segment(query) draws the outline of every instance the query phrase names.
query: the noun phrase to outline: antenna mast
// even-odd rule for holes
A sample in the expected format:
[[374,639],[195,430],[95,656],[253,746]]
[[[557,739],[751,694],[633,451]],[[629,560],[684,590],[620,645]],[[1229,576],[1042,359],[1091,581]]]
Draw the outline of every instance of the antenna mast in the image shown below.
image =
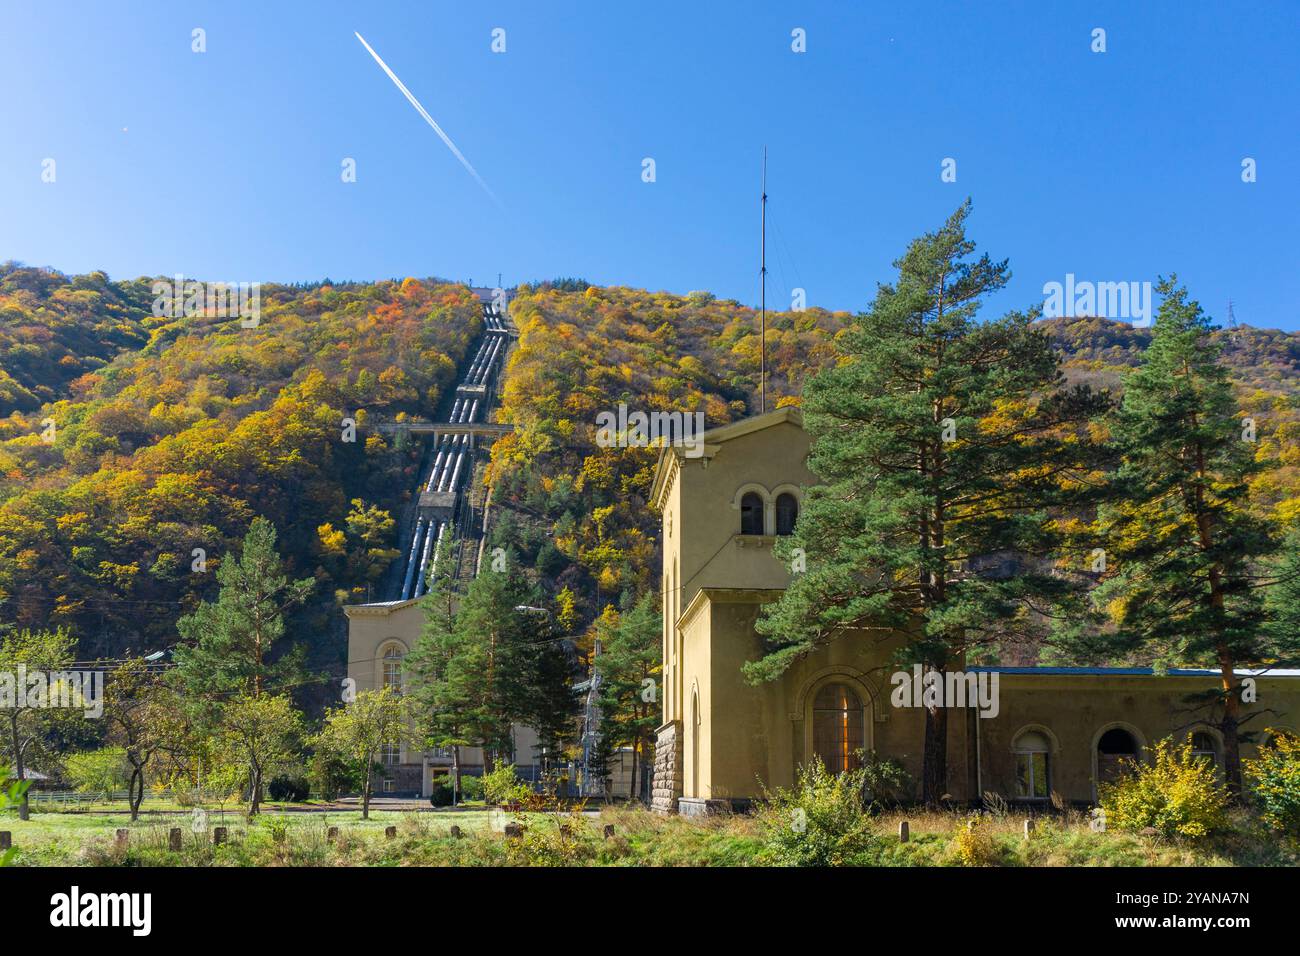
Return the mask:
[[766,269],[765,259],[766,231],[765,227],[767,195],[766,190],[766,172],[767,150],[764,146],[763,155],[761,197],[762,216],[761,261],[761,306],[760,347],[761,364],[760,377],[760,415],[766,412],[766,320],[765,297]]

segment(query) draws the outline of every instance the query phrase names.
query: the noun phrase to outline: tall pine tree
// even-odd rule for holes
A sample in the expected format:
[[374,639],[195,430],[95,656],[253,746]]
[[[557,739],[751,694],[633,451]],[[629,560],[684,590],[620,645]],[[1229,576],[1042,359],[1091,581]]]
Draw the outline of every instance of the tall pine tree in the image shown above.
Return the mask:
[[1249,478],[1259,469],[1250,422],[1243,420],[1211,333],[1215,326],[1172,276],[1156,285],[1162,299],[1142,366],[1126,377],[1122,402],[1111,417],[1110,432],[1122,461],[1111,482],[1110,499],[1098,515],[1099,539],[1107,555],[1107,574],[1094,596],[1114,625],[1103,637],[1111,653],[1137,651],[1158,665],[1201,664],[1218,669],[1220,687],[1210,700],[1223,738],[1225,777],[1235,792],[1241,787],[1239,744],[1243,686],[1237,668],[1268,663],[1281,652],[1294,655],[1297,637],[1284,638],[1290,649],[1278,645],[1278,630],[1269,627],[1263,589],[1270,579],[1268,560],[1278,546],[1268,526],[1248,509]]
[[[745,665],[749,680],[774,679],[800,656],[853,630],[906,636],[898,664],[920,663],[928,672],[963,666],[970,651],[994,652],[1002,643],[1038,629],[1037,608],[1068,596],[1073,583],[1023,556],[1050,555],[1058,539],[1047,507],[1071,501],[1090,450],[1081,425],[1105,406],[1102,398],[1082,389],[1064,391],[1056,357],[1044,332],[1032,326],[1036,314],[1016,312],[983,324],[975,319],[983,298],[1003,288],[1010,277],[1007,263],[972,257],[975,245],[964,236],[969,200],[937,231],[914,240],[899,261],[897,282],[879,287],[874,302],[838,339],[841,362],[806,382],[803,420],[812,440],[808,466],[822,481],[808,491],[794,534],[777,547],[787,561],[795,548],[803,549],[807,568],[760,618],[757,629],[768,638],[765,657]],[[929,706],[925,714],[923,799],[938,802],[947,787],[947,709]],[[980,571],[985,559],[1020,555],[1021,573],[1002,575]]]

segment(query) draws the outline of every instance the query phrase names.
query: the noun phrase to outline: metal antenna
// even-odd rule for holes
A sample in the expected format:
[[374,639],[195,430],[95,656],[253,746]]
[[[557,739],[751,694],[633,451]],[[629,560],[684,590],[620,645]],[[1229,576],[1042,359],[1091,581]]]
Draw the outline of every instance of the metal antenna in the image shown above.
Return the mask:
[[760,381],[760,415],[766,412],[766,319],[765,298],[766,270],[765,257],[766,235],[766,205],[767,201],[766,180],[767,149],[765,145],[763,152],[761,199],[762,214],[761,257],[761,299],[760,354],[761,358]]

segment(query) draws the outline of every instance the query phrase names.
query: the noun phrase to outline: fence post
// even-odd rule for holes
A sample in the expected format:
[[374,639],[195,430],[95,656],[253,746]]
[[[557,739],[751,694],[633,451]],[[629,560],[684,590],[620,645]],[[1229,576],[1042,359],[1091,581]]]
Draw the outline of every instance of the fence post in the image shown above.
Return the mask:
[[182,848],[182,832],[180,828],[171,828],[169,832],[169,848],[173,851],[180,851]]
[[12,837],[10,831],[0,831],[0,851],[6,851],[12,847]]
[[909,842],[910,834],[910,825],[908,821],[904,820],[899,822],[898,835],[900,843],[905,843]]

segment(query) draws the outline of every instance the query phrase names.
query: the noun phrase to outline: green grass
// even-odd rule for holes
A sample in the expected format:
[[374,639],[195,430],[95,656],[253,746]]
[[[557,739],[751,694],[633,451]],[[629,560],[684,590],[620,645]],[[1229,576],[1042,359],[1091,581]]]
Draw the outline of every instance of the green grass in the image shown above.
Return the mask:
[[[523,839],[508,839],[493,827],[493,813],[483,808],[413,812],[375,809],[365,821],[358,810],[288,812],[273,807],[250,825],[238,811],[208,811],[208,827],[223,825],[229,830],[229,843],[213,847],[209,832],[193,834],[189,812],[151,813],[132,825],[125,812],[34,812],[30,821],[19,821],[10,810],[0,814],[0,828],[12,832],[16,865],[155,866],[465,866],[554,865],[599,866],[760,866],[765,846],[762,820],[748,815],[722,816],[700,821],[654,815],[641,809],[605,808],[600,814],[530,813],[508,815],[527,827]],[[881,866],[1169,866],[1300,865],[1296,844],[1267,833],[1245,816],[1235,818],[1233,832],[1203,841],[1176,841],[1115,832],[1092,833],[1082,813],[1039,818],[1032,837],[1023,838],[1023,816],[985,816],[981,839],[963,860],[957,845],[967,819],[966,814],[910,811],[883,815],[874,821],[879,845],[863,862]],[[168,849],[168,830],[180,827],[184,845],[179,852]],[[910,821],[911,840],[900,844],[896,835],[901,818]],[[120,826],[131,831],[126,849],[118,847],[113,836]],[[340,827],[337,842],[326,839],[329,826]],[[614,838],[604,838],[603,825],[614,824]],[[398,828],[394,840],[384,836],[388,825]],[[451,826],[459,826],[464,838],[451,837]]]

